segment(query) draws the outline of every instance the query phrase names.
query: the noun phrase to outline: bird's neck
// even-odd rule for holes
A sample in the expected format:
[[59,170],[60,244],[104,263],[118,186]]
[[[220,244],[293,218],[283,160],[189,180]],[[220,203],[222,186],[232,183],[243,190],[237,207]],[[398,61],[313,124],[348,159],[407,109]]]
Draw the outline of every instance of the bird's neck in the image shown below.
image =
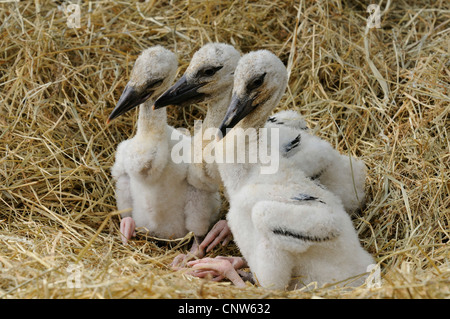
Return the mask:
[[193,138],[193,153],[196,158],[201,158],[203,162],[194,164],[192,169],[197,171],[197,175],[202,176],[207,176],[202,178],[202,180],[210,180],[213,184],[213,181],[220,185],[221,181],[220,176],[216,163],[205,162],[204,154],[203,151],[207,148],[214,147],[215,143],[215,136],[222,121],[225,116],[227,108],[231,99],[231,92],[226,92],[221,95],[217,96],[208,103],[208,110],[205,118],[201,125],[195,128],[195,134]]
[[216,98],[216,99],[211,101],[208,105],[208,109],[207,114],[204,120],[203,127],[204,130],[210,128],[216,128],[218,129],[224,118],[229,105],[231,100],[231,93],[226,93],[221,96]]
[[[271,110],[260,109],[259,112],[251,113],[233,128],[227,134],[216,147],[221,147],[227,155],[234,153],[234,158],[232,162],[225,160],[225,164],[219,165],[219,171],[225,187],[229,193],[240,190],[241,187],[245,185],[252,174],[261,174],[262,172],[262,166],[266,166],[263,171],[268,172],[267,165],[273,165],[276,170],[279,158],[277,153],[267,150],[263,153],[260,152],[262,148],[267,148],[273,143],[272,136],[270,141],[268,141],[268,135],[261,136],[261,131],[264,127]],[[279,139],[278,134],[273,137]],[[270,154],[270,159],[265,155]],[[268,159],[271,162],[267,163]]]
[[137,134],[142,135],[154,134],[158,134],[164,131],[166,127],[167,121],[167,117],[166,108],[156,109],[158,110],[153,110],[153,100],[149,100],[139,105],[139,115],[137,125]]
[[[222,181],[229,194],[237,192],[244,186],[249,177],[254,171],[254,170],[259,168],[258,161],[259,133],[259,129],[250,128],[250,130],[243,129],[245,130],[231,130],[221,141],[216,144],[216,155],[216,160],[219,162],[218,167]],[[222,149],[223,153],[219,153],[218,148]]]
[[[194,138],[196,143],[201,143],[202,147],[202,151],[212,143],[215,144],[215,136],[222,121],[226,114],[227,107],[223,105],[228,105],[230,99],[223,99],[214,102],[214,101],[209,104],[207,113],[203,121],[200,126],[195,127]],[[201,150],[197,148],[197,153]]]

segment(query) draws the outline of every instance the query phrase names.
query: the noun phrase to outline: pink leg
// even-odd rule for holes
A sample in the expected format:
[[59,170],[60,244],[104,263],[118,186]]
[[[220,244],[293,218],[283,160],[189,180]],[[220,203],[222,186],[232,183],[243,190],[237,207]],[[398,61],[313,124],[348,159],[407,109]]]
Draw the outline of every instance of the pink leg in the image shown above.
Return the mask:
[[120,227],[121,238],[124,245],[127,245],[128,240],[132,237],[136,235],[135,230],[136,227],[135,222],[132,217],[126,217],[121,220]]

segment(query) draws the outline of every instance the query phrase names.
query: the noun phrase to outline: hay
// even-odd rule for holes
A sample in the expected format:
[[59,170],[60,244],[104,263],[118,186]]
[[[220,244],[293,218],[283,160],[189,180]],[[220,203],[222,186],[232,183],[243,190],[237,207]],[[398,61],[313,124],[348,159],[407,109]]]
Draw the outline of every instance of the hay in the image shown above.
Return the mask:
[[[0,3],[0,298],[309,298],[315,296],[329,298],[448,298],[450,294],[449,236],[450,203],[449,136],[450,74],[449,53],[450,4],[444,0],[424,5],[422,1],[394,1],[386,9],[383,1],[380,28],[366,29],[366,5],[358,1],[300,1],[294,5],[289,1],[217,1],[125,2],[105,0],[81,3],[80,28],[68,28],[66,14],[50,1]],[[250,285],[239,290],[228,283],[208,282],[168,269],[170,261],[189,246],[138,238],[125,247],[120,242],[113,187],[110,172],[117,144],[135,133],[137,112],[120,118],[107,127],[105,122],[127,81],[133,61],[142,49],[158,43],[176,51],[179,57],[181,75],[195,50],[209,41],[230,42],[243,52],[264,48],[273,51],[288,65],[290,75],[289,88],[279,107],[299,110],[316,133],[344,153],[362,158],[368,166],[367,206],[352,218],[364,247],[374,255],[381,267],[382,285],[378,288],[361,287],[351,290],[314,288],[292,292],[270,291]],[[169,107],[169,121],[173,126],[192,128],[193,120],[203,117],[206,108],[200,104],[182,111]],[[237,254],[236,246],[214,250],[213,256]]]

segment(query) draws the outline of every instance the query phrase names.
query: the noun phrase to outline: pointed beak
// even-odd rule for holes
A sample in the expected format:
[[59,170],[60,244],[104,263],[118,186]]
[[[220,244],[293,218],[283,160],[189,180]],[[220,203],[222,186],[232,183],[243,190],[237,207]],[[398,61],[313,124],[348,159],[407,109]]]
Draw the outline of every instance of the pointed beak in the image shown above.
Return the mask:
[[154,104],[154,109],[162,108],[168,105],[174,105],[183,106],[191,104],[199,101],[204,97],[203,93],[198,92],[198,89],[205,85],[207,83],[189,83],[185,75],[183,75],[177,82],[156,100]]
[[144,102],[152,95],[153,91],[148,91],[144,93],[140,93],[134,89],[131,85],[127,84],[116,106],[113,110],[109,116],[107,123],[125,113],[133,109]]
[[216,140],[220,141],[219,140],[226,136],[227,133],[244,118],[250,113],[254,110],[253,103],[254,99],[247,96],[240,98],[233,94],[231,102],[229,106],[226,114],[219,128],[219,131]]

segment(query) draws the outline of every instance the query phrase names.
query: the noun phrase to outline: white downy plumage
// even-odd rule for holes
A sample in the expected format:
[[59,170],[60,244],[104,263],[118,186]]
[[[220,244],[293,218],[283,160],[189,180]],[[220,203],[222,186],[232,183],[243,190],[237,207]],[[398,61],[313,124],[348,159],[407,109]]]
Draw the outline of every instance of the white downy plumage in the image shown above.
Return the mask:
[[205,192],[194,187],[187,182],[188,163],[176,164],[171,157],[171,150],[175,143],[191,144],[191,139],[167,124],[166,110],[152,110],[154,100],[169,87],[175,77],[178,63],[175,54],[159,45],[143,51],[136,61],[129,81],[117,105],[111,114],[108,121],[132,109],[140,104],[136,136],[120,143],[116,152],[116,159],[111,173],[116,183],[116,195],[118,210],[124,210],[131,207],[131,212],[122,214],[121,230],[124,243],[132,236],[135,227],[142,227],[153,236],[166,239],[184,237],[190,230],[197,236],[204,236],[217,217],[220,204],[219,193]]
[[[198,188],[208,192],[218,192],[222,182],[215,162],[206,162],[203,154],[209,147],[211,153],[215,142],[215,133],[225,114],[231,98],[231,91],[233,83],[233,73],[240,57],[239,52],[230,45],[222,43],[209,43],[196,52],[183,76],[169,89],[155,101],[155,109],[171,105],[187,106],[200,101],[208,101],[208,112],[201,126],[195,128],[192,146],[192,163],[188,170],[188,182]],[[191,250],[191,256],[180,255],[176,257],[172,265],[176,266],[192,256],[203,257],[204,253],[210,251],[220,242],[225,246],[231,239],[231,234],[226,223],[223,219],[217,223],[198,247],[198,250]]]
[[[351,277],[364,274],[374,259],[361,246],[349,216],[344,210],[341,200],[329,191],[319,186],[301,171],[295,168],[297,164],[291,158],[280,155],[279,169],[276,174],[260,175],[260,165],[248,163],[231,163],[219,164],[219,172],[229,195],[230,207],[227,218],[235,240],[252,273],[261,286],[275,289],[294,288],[314,282],[319,285],[336,283]],[[244,55],[240,60],[235,72],[233,95],[231,103],[220,128],[224,138],[216,147],[235,148],[234,144],[229,142],[248,128],[261,128],[280,99],[287,85],[287,72],[281,61],[269,51],[261,50]],[[216,267],[212,259],[190,262],[195,269],[216,271],[238,283],[233,268]],[[248,144],[258,142],[260,136],[249,136],[245,150],[249,156]],[[364,281],[364,275],[350,284],[359,285]]]
[[269,117],[265,125],[266,128],[279,128],[279,137],[280,155],[288,158],[297,163],[296,167],[304,172],[306,176],[327,188],[331,192],[339,197],[344,205],[344,209],[350,214],[363,206],[365,199],[365,187],[366,167],[363,161],[348,155],[344,155],[332,147],[330,143],[310,133],[303,118],[296,112],[291,110],[281,111]]
[[[208,135],[205,131],[211,128],[217,129],[225,114],[231,98],[231,93],[233,82],[233,74],[236,66],[240,58],[240,54],[233,46],[222,43],[209,43],[204,46],[194,54],[189,65],[184,74],[176,83],[155,101],[155,108],[160,108],[169,105],[188,106],[194,103],[204,101],[208,101],[208,110],[201,128],[195,127],[194,144],[202,147],[194,147],[193,154],[198,158],[202,159],[203,150],[215,140],[215,130]],[[215,163],[206,163],[204,160],[189,167],[189,179],[192,184],[207,190],[217,190],[221,184],[220,176]]]

